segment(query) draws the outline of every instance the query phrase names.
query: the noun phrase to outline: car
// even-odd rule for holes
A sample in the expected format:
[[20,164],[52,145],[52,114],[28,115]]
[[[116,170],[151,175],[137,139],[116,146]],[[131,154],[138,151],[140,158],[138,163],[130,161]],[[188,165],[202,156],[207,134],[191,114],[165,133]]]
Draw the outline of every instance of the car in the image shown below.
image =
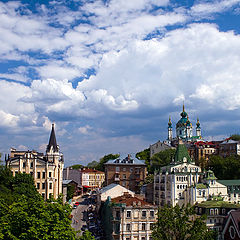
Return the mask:
[[73,207],[73,209],[75,209],[79,206],[74,204]]
[[81,203],[79,202],[75,202],[75,205],[79,205]]

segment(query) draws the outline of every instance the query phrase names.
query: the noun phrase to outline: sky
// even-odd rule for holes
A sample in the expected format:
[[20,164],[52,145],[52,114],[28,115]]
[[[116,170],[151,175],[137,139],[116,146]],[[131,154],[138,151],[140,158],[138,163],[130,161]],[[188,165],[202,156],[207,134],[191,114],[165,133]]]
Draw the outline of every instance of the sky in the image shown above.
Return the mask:
[[167,137],[167,124],[170,115],[175,130],[175,125],[180,118],[183,102],[194,128],[198,117],[201,124],[202,134],[205,140],[219,140],[240,132],[240,0],[177,0],[173,1],[169,0],[56,0],[52,1],[42,0],[0,1],[0,153],[9,154],[11,147],[21,150],[36,150],[44,153],[48,142],[52,123],[55,123],[57,141],[65,159],[65,166],[76,164],[85,165],[93,160],[97,161],[106,154],[119,153],[124,157],[129,153],[133,155],[159,140],[164,141]]

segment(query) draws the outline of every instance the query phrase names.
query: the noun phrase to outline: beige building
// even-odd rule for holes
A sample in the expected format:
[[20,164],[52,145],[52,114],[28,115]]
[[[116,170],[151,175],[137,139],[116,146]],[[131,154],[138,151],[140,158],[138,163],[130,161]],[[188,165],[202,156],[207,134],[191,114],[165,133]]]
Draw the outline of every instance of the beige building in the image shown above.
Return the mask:
[[[151,240],[152,238],[151,236],[154,223],[157,221],[157,217],[158,207],[150,204],[139,198],[134,197],[127,193],[123,194],[125,195],[115,198],[111,199],[110,205],[111,205],[112,218],[111,222],[112,226],[112,236],[114,240]],[[105,235],[108,236],[108,234]]]
[[113,183],[119,184],[124,187],[136,193],[140,193],[140,187],[147,175],[147,169],[146,164],[142,161],[135,158],[132,158],[129,154],[126,158],[122,159],[118,158],[119,159],[110,160],[106,163],[105,164],[105,171],[106,185]]
[[85,188],[94,189],[102,187],[102,185],[105,180],[105,173],[94,169],[81,169],[80,174],[80,182],[82,187]]
[[64,164],[63,155],[59,150],[59,146],[57,144],[54,128],[54,123],[52,129],[50,136],[49,143],[46,149],[46,154],[36,152],[35,150],[29,151],[18,151],[12,147],[10,155],[6,160],[6,165],[9,166],[14,176],[19,172],[24,173],[30,174],[33,176],[35,183],[37,189],[44,199],[48,199],[51,195],[56,199],[62,192],[62,173]]

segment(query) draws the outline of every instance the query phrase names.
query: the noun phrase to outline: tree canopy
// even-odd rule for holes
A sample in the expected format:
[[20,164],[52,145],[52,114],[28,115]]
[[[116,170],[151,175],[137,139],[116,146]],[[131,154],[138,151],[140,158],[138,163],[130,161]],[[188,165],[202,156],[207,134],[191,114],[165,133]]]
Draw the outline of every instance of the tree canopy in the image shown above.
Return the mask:
[[224,158],[220,156],[216,155],[215,155],[210,156],[210,157],[206,167],[211,169],[214,173],[217,178],[220,179],[239,179],[240,173],[240,156],[231,156]]
[[18,173],[14,178],[11,173],[11,172],[8,168],[1,166],[0,169],[0,239],[9,240],[18,240],[27,239],[36,240],[41,239],[50,240],[57,239],[62,240],[69,239],[76,240],[76,234],[71,225],[71,206],[62,204],[62,199],[56,200],[52,199],[46,203],[36,189],[34,183],[32,176],[24,173]]
[[155,225],[153,229],[152,236],[154,240],[212,240],[216,239],[216,233],[208,230],[204,221],[206,216],[197,217],[195,214],[194,208],[189,206],[185,207],[181,207],[177,205],[173,207],[166,206],[162,208],[159,208],[158,215],[157,223]]

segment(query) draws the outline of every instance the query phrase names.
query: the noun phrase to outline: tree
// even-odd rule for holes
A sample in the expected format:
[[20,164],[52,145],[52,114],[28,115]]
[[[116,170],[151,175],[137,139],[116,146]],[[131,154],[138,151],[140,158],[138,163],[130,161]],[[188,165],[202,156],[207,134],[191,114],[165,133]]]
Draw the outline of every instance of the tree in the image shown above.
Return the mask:
[[84,166],[80,164],[76,164],[69,167],[76,170],[83,168]]
[[174,207],[170,207],[166,206],[162,208],[159,208],[158,215],[158,219],[153,229],[152,236],[154,240],[208,240],[212,240],[216,239],[216,233],[208,230],[204,221],[207,218],[204,216],[198,217],[195,215],[194,208],[189,206],[185,207],[181,207],[177,205]]
[[207,168],[209,168],[214,172],[215,176],[219,179],[239,179],[240,171],[240,156],[231,156],[224,158],[220,156],[214,155],[211,155],[207,164]]
[[80,238],[80,240],[95,240],[94,236],[92,236],[91,232],[87,231],[86,230]]
[[240,135],[239,134],[235,134],[231,136],[231,139],[236,141],[240,141]]
[[104,171],[104,164],[110,160],[115,159],[116,159],[121,155],[117,154],[110,154],[106,155],[100,159],[100,161],[97,167],[95,168],[100,171]]
[[150,169],[150,148],[148,148],[140,152],[136,153],[136,158],[138,158],[140,160],[144,160],[146,165],[147,165],[147,169],[149,173]]
[[[0,170],[0,177],[1,181],[0,184],[1,190],[4,189],[5,194],[0,193],[0,239],[8,240],[13,239],[20,240],[27,239],[36,240],[41,239],[50,240],[57,239],[62,240],[69,239],[73,240],[76,239],[76,234],[71,225],[71,220],[70,216],[71,212],[71,207],[68,205],[63,205],[61,199],[56,200],[52,199],[45,202],[42,197],[38,192],[35,187],[33,179],[31,175],[19,173],[14,177],[10,175],[11,171],[5,167]],[[8,191],[5,189],[8,188]]]
[[151,159],[151,171],[149,172],[153,172],[154,170],[167,165],[171,162],[175,154],[176,150],[174,149],[167,149],[165,150],[155,154]]
[[67,187],[67,201],[68,201],[73,198],[75,190],[74,186],[70,184],[68,184]]
[[95,161],[91,161],[93,162],[88,163],[87,167],[90,168],[97,168],[99,164],[99,162]]

